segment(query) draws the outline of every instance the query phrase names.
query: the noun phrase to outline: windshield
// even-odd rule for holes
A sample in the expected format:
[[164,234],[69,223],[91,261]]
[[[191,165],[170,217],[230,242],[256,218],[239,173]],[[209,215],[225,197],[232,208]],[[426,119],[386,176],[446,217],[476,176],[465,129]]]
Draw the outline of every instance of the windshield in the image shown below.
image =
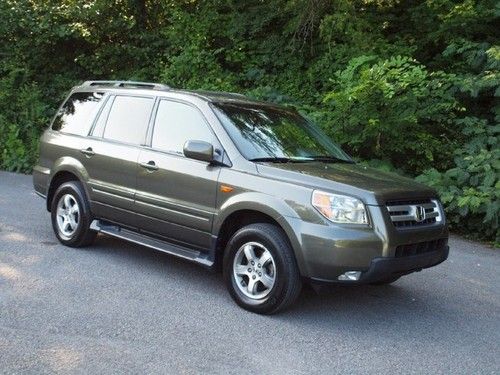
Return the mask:
[[256,161],[271,161],[282,162],[293,161],[302,162],[318,160],[325,162],[353,162],[347,154],[338,146],[329,140],[328,136],[294,110],[263,105],[220,103],[214,103],[215,110],[236,146],[246,159]]

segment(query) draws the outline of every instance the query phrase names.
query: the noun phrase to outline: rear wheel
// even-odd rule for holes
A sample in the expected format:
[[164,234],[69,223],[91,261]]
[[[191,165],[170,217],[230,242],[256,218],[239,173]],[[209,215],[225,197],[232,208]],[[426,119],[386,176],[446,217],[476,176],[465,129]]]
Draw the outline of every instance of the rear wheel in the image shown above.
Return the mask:
[[263,314],[272,314],[284,309],[292,304],[300,294],[301,286],[300,275],[293,252],[283,231],[275,225],[264,223],[247,225],[237,231],[230,240],[226,248],[223,264],[224,279],[231,295],[238,305],[250,311]]
[[80,182],[76,181],[70,181],[60,185],[55,192],[51,205],[51,216],[53,229],[59,241],[66,246],[75,247],[81,247],[89,245],[94,241],[97,233],[89,228],[92,220],[90,211],[90,207],[82,186]]

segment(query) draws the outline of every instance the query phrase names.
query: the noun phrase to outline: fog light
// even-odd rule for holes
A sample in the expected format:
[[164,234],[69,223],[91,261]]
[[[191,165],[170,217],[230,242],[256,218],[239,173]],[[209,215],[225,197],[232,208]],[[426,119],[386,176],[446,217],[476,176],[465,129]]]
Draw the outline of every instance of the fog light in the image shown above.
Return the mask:
[[361,275],[361,271],[348,271],[343,274],[339,276],[338,275],[338,280],[343,281],[358,281]]

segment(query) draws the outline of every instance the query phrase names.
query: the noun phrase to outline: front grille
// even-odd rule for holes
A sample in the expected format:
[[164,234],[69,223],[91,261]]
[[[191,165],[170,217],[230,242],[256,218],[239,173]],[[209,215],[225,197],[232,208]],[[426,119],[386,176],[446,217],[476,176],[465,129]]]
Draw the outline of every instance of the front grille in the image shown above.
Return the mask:
[[395,257],[398,258],[421,254],[439,250],[443,249],[447,244],[448,240],[447,238],[437,239],[438,240],[427,241],[411,244],[401,245],[396,248]]
[[404,200],[390,201],[386,202],[386,206],[394,226],[398,228],[402,228],[422,226],[435,224],[442,221],[442,216],[438,201],[434,199],[416,199],[412,200]]

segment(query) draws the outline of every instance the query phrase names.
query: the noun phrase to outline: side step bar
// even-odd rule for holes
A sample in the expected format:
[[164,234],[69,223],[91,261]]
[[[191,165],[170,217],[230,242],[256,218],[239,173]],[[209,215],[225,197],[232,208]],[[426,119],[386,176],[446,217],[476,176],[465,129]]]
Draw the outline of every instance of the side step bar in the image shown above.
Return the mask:
[[207,254],[203,254],[202,252],[177,245],[153,238],[149,236],[123,228],[119,226],[99,220],[94,220],[91,224],[90,228],[95,231],[132,242],[141,245],[194,262],[210,268],[215,263],[207,257]]

